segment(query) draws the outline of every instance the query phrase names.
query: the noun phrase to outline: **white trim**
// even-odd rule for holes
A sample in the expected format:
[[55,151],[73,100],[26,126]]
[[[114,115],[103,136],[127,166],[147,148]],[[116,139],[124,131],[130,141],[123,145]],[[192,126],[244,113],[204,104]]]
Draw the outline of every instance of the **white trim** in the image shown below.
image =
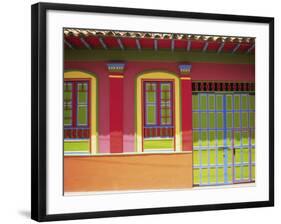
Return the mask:
[[164,151],[157,150],[159,149],[154,149],[153,151],[149,151],[151,150],[149,149],[142,152],[134,152],[116,153],[108,153],[90,154],[78,154],[80,153],[68,155],[64,154],[64,156],[89,156],[93,157],[106,156],[129,156],[140,155],[145,154],[143,155],[150,154],[160,155],[163,154],[192,154],[192,151],[174,151],[174,149],[170,149],[166,151],[162,149]]
[[166,192],[173,191],[192,191],[196,190],[215,189],[231,188],[248,187],[254,187],[257,185],[254,183],[242,183],[240,184],[227,185],[213,186],[204,186],[188,188],[176,189],[159,189],[139,190],[133,190],[105,191],[98,191],[78,192],[66,192],[65,191],[64,196],[68,197],[69,196],[78,196],[97,195],[115,194],[119,194],[138,193],[159,192],[163,192],[168,191]]
[[[47,203],[46,214],[90,212],[131,209],[200,205],[227,203],[238,203],[258,201],[264,201],[269,199],[269,149],[269,136],[263,133],[268,133],[269,106],[269,63],[268,59],[269,55],[269,25],[259,23],[231,22],[208,20],[156,17],[146,16],[92,13],[47,10],[46,45],[46,59],[47,113],[47,123],[46,166],[47,172],[46,199]],[[63,101],[62,93],[63,55],[63,38],[62,31],[63,27],[72,27],[87,28],[121,30],[130,30],[135,31],[142,30],[154,32],[189,33],[202,33],[226,35],[252,36],[256,37],[256,66],[255,70],[256,78],[256,143],[257,147],[256,152],[256,186],[251,188],[243,187],[232,187],[222,190],[218,187],[211,189],[190,190],[186,189],[179,191],[172,189],[168,191],[131,193],[121,194],[95,195],[84,197],[63,197],[63,160],[62,145],[63,133],[62,129],[63,117],[62,109]]]

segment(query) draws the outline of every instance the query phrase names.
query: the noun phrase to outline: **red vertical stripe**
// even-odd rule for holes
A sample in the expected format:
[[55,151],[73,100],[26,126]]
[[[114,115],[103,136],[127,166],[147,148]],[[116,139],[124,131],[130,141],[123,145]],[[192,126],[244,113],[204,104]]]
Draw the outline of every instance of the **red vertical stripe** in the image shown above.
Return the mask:
[[123,78],[110,78],[110,152],[113,153],[122,153],[123,151]]
[[182,78],[181,83],[182,107],[182,150],[185,151],[192,151],[192,84],[191,80],[183,79]]

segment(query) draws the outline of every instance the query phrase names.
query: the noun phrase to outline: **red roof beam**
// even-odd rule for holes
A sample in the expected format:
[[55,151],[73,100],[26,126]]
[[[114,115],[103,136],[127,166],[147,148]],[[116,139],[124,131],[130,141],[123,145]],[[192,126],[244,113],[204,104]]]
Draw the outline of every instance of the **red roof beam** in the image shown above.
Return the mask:
[[148,49],[153,49],[154,47],[154,43],[153,39],[146,38],[143,38],[139,39],[141,45],[144,50],[145,48]]
[[69,37],[65,37],[65,39],[68,43],[72,45],[73,48],[83,48],[84,46],[85,45],[81,42],[80,37],[76,36],[67,36]]
[[169,39],[159,39],[158,42],[159,49],[170,49],[171,45],[171,40]]
[[198,50],[196,51],[200,50],[201,51],[204,46],[204,41],[198,40],[192,40],[191,49],[189,50]]
[[98,37],[96,36],[86,36],[88,37],[84,37],[84,38],[91,47],[93,49],[99,48],[103,48],[99,41]]
[[[175,49],[185,49],[187,42],[187,40],[181,39],[175,39]],[[170,40],[167,40],[165,41],[170,42]],[[170,43],[169,46],[171,45]]]
[[247,53],[247,51],[251,46],[251,44],[247,43],[241,43],[239,49],[238,47],[237,53]]
[[124,46],[125,49],[136,49],[137,47],[136,40],[135,38],[125,37],[126,38],[122,38],[122,42]]
[[208,45],[207,51],[213,52],[217,52],[217,51],[220,46],[220,42],[216,41],[210,41],[209,40]]

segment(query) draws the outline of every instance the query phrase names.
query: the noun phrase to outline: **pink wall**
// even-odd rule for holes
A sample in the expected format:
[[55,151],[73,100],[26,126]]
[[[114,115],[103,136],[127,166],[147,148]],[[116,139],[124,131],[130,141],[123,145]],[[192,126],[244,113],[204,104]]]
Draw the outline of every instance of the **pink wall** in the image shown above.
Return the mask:
[[255,81],[255,65],[245,64],[230,64],[202,63],[192,63],[191,75],[193,80],[225,80],[229,81],[233,80],[240,81]]
[[[157,61],[131,61],[126,63],[124,75],[124,102],[123,107],[124,115],[123,124],[124,128],[123,133],[124,133],[123,140],[124,152],[134,151],[135,117],[134,109],[135,109],[134,93],[135,78],[137,74],[147,71],[152,71],[154,70],[171,72],[177,74],[179,73],[178,67],[179,63],[175,62]],[[67,61],[65,64],[65,70],[79,70],[96,74],[98,79],[98,118],[99,152],[104,153],[109,153],[110,151],[109,104],[109,79],[106,65],[107,61],[95,61],[91,62],[87,61]],[[245,64],[229,64],[207,63],[192,63],[191,76],[193,80],[220,80],[253,81],[255,80],[255,65]]]
[[[98,139],[98,151],[101,153],[110,153],[110,145],[109,122],[109,81],[107,73],[107,68],[105,63],[89,62],[65,62],[65,70],[78,70],[95,74],[97,78],[98,82],[98,106],[97,104],[98,110],[98,129],[97,131],[99,136]],[[94,125],[94,123],[91,124]]]
[[123,151],[126,152],[135,151],[134,147],[135,121],[134,117],[135,111],[134,113],[135,107],[135,99],[134,101],[135,95],[135,76],[132,74],[129,75],[126,70],[125,74],[124,83],[124,98],[123,111],[124,115],[123,124],[124,129],[123,132],[124,136],[123,137],[123,147],[124,145]]

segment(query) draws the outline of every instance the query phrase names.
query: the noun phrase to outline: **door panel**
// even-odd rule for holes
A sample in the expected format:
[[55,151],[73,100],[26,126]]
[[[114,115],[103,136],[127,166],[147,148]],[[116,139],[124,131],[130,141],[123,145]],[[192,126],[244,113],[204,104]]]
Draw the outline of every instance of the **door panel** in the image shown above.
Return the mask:
[[236,145],[235,147],[233,143],[233,183],[236,183],[251,182],[254,180],[253,176],[254,158],[252,150],[254,150],[253,147],[251,139],[251,129],[247,128],[248,129],[233,129],[233,137],[234,139],[238,132],[240,137],[241,137],[240,141],[240,145]]
[[194,185],[204,186],[205,185],[214,185],[229,184],[254,181],[254,172],[255,168],[254,157],[254,105],[254,97],[246,93],[209,93],[204,93],[193,94],[193,128],[194,178]]

